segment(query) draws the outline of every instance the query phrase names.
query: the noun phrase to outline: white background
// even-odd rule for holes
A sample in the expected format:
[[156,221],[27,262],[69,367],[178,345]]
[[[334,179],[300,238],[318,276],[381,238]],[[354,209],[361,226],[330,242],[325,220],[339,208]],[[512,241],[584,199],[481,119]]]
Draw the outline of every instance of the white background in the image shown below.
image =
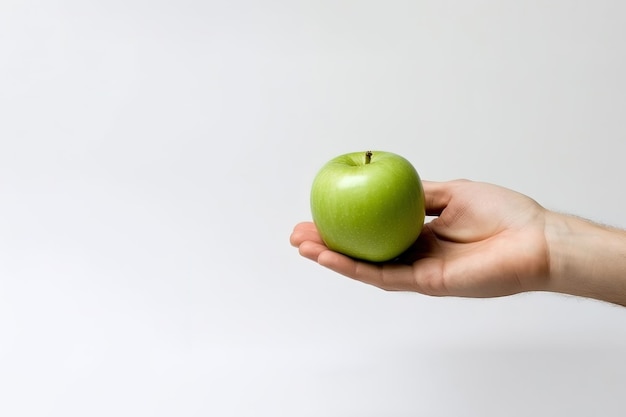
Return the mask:
[[412,161],[424,179],[444,180],[462,177],[500,184],[530,195],[546,207],[625,228],[626,82],[626,4],[619,1],[377,1],[199,0],[37,1],[3,0],[0,4],[0,416],[479,416],[580,415],[623,416],[626,411],[626,311],[621,307],[556,294],[526,294],[491,300],[444,299],[404,293],[390,293],[338,276],[298,256],[287,240],[295,222],[309,219],[308,194],[313,175],[328,159],[345,152],[379,148],[399,153]]

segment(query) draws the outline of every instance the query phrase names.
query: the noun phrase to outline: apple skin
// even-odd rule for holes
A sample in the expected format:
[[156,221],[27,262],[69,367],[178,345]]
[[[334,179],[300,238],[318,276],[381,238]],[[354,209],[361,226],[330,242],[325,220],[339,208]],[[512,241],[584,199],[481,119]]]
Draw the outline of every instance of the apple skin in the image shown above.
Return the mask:
[[[424,192],[420,177],[410,162],[397,154],[381,151],[346,153],[331,160],[323,166],[314,179],[311,191],[311,209],[314,222],[326,246],[333,250],[355,258],[373,262],[383,262],[395,259],[405,251],[415,242],[423,227],[425,216]],[[367,152],[371,155],[368,162]]]

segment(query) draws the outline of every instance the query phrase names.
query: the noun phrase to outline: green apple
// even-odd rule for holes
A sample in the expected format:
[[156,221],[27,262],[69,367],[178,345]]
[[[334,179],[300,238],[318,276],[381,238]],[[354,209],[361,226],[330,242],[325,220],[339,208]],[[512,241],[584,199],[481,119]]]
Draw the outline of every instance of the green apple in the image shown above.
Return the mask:
[[392,260],[404,252],[415,242],[423,227],[425,216],[423,187],[418,173],[409,161],[402,157],[393,153],[380,151],[366,151],[346,154],[336,157],[324,165],[314,179],[311,191],[311,209],[314,222],[325,244],[331,249],[351,257],[373,262],[382,262]]

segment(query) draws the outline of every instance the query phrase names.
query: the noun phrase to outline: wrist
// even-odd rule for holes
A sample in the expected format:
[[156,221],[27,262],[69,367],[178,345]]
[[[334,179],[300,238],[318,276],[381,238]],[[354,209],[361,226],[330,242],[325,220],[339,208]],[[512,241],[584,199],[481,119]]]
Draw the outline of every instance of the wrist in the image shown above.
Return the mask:
[[596,224],[578,217],[548,212],[546,218],[545,232],[549,253],[549,274],[545,290],[597,299],[619,304],[626,305],[626,232]]

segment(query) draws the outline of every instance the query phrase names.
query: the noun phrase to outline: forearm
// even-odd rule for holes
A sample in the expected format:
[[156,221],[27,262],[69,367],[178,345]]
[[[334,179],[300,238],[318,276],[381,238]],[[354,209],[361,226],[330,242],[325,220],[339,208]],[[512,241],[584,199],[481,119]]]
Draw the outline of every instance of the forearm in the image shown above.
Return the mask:
[[545,290],[592,298],[626,306],[626,232],[621,230],[603,226],[575,217],[549,212],[546,221],[546,238],[548,243],[550,262],[550,271]]

